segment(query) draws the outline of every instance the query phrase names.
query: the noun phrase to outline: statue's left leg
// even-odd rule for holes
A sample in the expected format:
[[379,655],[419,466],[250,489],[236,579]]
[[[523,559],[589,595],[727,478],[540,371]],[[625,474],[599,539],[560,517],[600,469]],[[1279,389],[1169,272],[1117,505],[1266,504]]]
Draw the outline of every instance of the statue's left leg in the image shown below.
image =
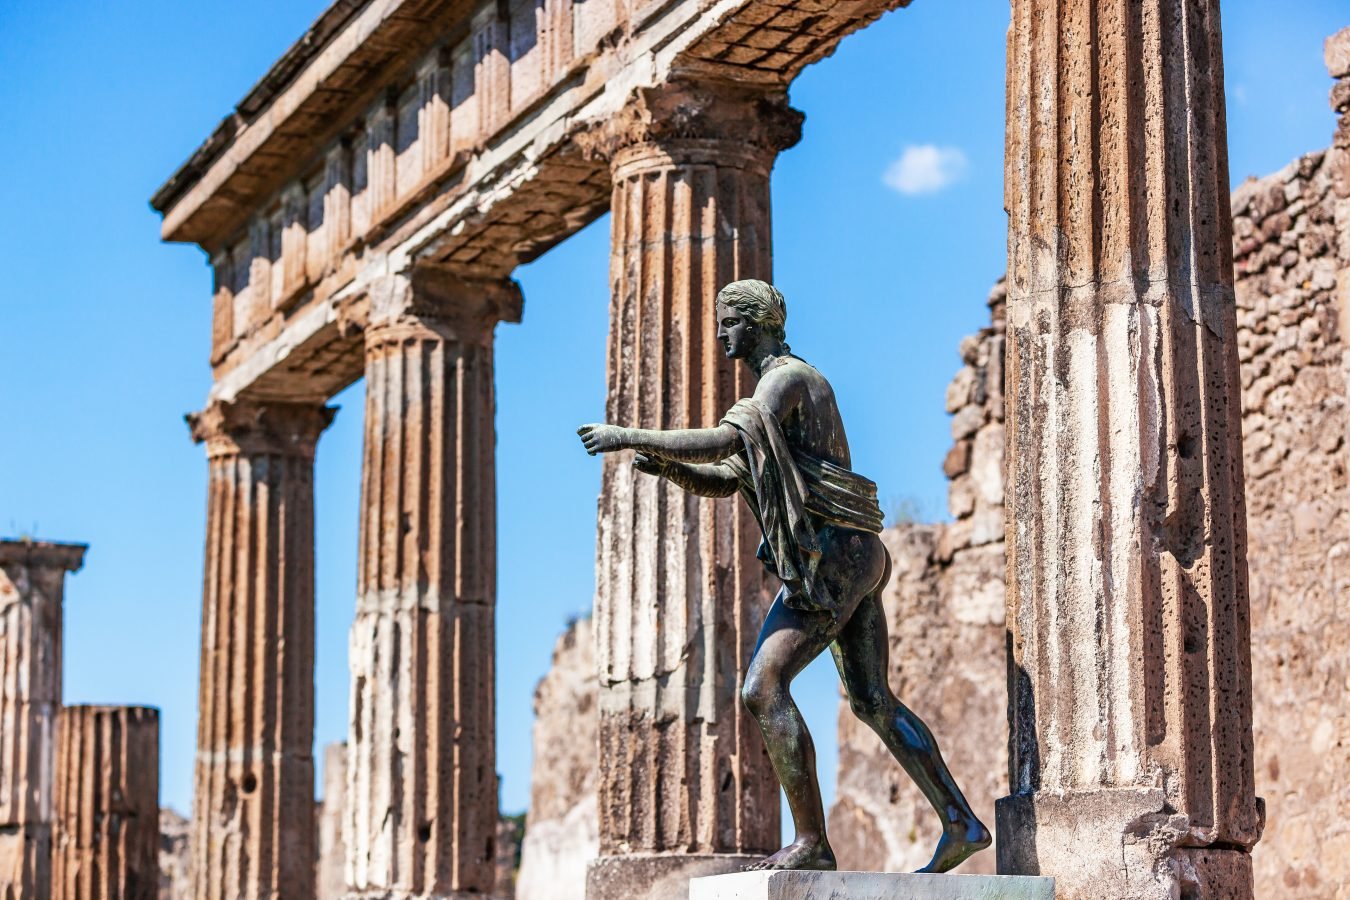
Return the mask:
[[887,678],[889,649],[885,615],[878,590],[861,602],[831,648],[854,714],[874,730],[941,817],[944,832],[930,862],[920,872],[946,872],[991,843],[990,833],[973,812],[945,763],[934,736],[922,720],[892,693]]

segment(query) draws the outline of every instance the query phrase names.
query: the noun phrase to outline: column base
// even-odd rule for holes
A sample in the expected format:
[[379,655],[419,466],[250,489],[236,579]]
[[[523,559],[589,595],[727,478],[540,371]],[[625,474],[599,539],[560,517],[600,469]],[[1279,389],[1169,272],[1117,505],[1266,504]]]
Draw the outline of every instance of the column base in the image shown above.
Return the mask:
[[1049,877],[851,872],[774,871],[770,872],[748,872],[694,879],[690,885],[689,900],[989,900],[1055,900],[1055,879]]
[[651,853],[602,856],[590,862],[587,872],[586,900],[689,900],[691,878],[736,872],[763,859],[766,854],[700,854]]
[[1205,897],[1252,898],[1253,886],[1250,852],[1239,847],[1193,847],[1181,845],[1192,837],[1187,816],[1167,811],[1162,789],[1105,789],[1092,791],[1005,797],[996,802],[997,861],[999,874],[1054,875],[1058,900],[1095,900],[1105,896],[1120,900],[1172,900]]

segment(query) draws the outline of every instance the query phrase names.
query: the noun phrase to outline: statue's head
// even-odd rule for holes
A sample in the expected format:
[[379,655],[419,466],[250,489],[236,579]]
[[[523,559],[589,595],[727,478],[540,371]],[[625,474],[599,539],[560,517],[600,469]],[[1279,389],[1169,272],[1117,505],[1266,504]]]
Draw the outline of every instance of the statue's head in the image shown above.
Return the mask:
[[723,343],[726,355],[734,359],[746,359],[763,341],[779,344],[787,351],[785,339],[786,302],[782,294],[772,285],[757,279],[745,279],[727,284],[718,292],[716,305],[717,337]]

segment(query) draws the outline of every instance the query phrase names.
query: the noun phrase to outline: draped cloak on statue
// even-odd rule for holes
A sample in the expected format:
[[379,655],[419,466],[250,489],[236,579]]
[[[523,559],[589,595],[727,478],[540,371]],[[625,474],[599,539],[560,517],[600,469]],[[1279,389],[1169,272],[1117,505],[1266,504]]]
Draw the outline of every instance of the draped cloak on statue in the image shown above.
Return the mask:
[[784,603],[798,610],[827,611],[838,618],[840,605],[817,572],[822,550],[819,528],[829,525],[879,534],[884,526],[874,482],[846,469],[790,446],[777,417],[763,401],[748,397],[737,402],[721,421],[737,428],[744,450],[723,461],[737,477],[740,492],[759,521],[763,538],[756,556],[783,581],[787,592]]

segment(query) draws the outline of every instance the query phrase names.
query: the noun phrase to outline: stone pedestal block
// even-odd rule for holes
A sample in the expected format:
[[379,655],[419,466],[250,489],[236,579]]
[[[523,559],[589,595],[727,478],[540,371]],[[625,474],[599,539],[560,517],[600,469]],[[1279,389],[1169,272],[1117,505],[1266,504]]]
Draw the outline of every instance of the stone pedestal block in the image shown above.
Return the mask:
[[155,900],[159,891],[159,751],[159,715],[157,709],[141,707],[74,706],[63,709],[59,719],[56,789],[56,823],[53,844],[52,900]]
[[689,900],[1055,900],[1054,878],[1029,876],[900,874],[894,873],[777,871],[773,872],[748,872],[694,879],[689,886]]
[[[1165,810],[1164,790],[1124,788],[1003,798],[996,805],[997,828],[1002,838],[997,847],[999,871],[1053,874],[1069,885],[1091,885],[1090,896],[1170,900],[1179,897],[1250,897],[1253,891],[1251,854],[1242,848],[1175,848],[1159,859],[1159,847],[1174,848],[1187,831],[1187,816]],[[1086,845],[1109,838],[1114,841],[1112,854],[1084,853]]]
[[82,545],[18,540],[0,542],[0,897],[37,897],[49,894],[54,782],[55,733],[61,698],[63,599],[65,573],[81,568],[86,547]]
[[603,856],[591,862],[587,870],[586,891],[587,900],[689,900],[691,879],[738,872],[762,859],[762,854],[635,853],[631,854]]

